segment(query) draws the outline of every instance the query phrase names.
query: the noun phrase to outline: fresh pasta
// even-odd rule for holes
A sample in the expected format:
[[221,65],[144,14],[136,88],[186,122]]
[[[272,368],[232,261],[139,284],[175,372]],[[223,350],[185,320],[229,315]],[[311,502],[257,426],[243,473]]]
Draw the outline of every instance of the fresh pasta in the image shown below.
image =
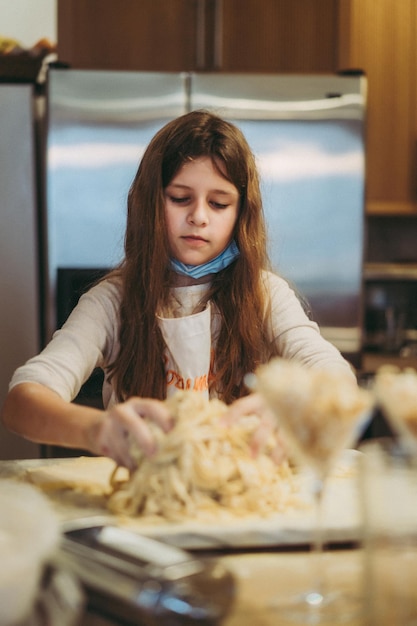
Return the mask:
[[259,417],[251,416],[232,423],[227,423],[222,418],[227,408],[219,399],[205,400],[201,394],[191,391],[180,391],[167,401],[175,418],[175,425],[169,433],[165,434],[154,424],[149,424],[158,442],[158,452],[149,458],[131,441],[132,454],[137,462],[137,468],[126,483],[114,484],[114,490],[108,501],[108,506],[113,512],[130,515],[159,516],[169,520],[179,520],[224,511],[233,515],[242,516],[253,513],[264,515],[284,510],[294,501],[295,486],[291,468],[286,460],[278,466],[271,457],[277,441],[272,434],[261,452],[255,458],[251,445],[253,434],[259,425]]

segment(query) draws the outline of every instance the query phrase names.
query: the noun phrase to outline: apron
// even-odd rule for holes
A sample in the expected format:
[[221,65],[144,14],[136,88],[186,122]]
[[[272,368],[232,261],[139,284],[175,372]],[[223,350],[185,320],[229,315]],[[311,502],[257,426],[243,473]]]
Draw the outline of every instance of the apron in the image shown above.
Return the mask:
[[206,308],[201,312],[183,317],[173,318],[163,318],[158,316],[158,322],[167,347],[164,353],[167,390],[167,397],[171,396],[179,389],[188,389],[201,392],[205,397],[209,397],[208,389],[211,363],[212,341],[211,318],[211,308],[209,303]]

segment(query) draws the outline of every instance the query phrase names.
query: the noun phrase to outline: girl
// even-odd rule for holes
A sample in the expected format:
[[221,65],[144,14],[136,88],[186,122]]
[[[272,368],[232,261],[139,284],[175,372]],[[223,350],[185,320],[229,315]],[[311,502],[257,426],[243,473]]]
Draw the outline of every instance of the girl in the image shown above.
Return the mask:
[[[350,366],[335,348],[321,337],[317,325],[309,320],[293,291],[283,279],[268,271],[265,228],[258,176],[253,154],[239,129],[207,111],[193,111],[169,123],[158,132],[146,150],[129,192],[124,261],[109,276],[84,295],[66,323],[43,351],[15,372],[1,416],[7,428],[34,441],[89,450],[96,454],[110,456],[120,464],[132,467],[126,434],[130,432],[147,454],[152,454],[155,445],[145,420],[153,420],[165,430],[170,429],[170,416],[162,400],[179,388],[193,389],[233,404],[234,414],[259,409],[256,396],[233,403],[248,393],[243,376],[276,355],[303,362],[306,366],[339,368],[352,377]],[[70,403],[96,366],[105,370],[103,392],[104,410]]]

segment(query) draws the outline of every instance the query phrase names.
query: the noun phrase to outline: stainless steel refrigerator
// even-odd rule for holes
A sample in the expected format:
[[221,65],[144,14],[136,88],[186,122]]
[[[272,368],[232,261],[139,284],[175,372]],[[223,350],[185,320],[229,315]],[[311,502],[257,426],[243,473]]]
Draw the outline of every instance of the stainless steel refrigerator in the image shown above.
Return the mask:
[[[36,180],[37,164],[35,142],[35,99],[33,86],[28,84],[13,84],[1,83],[0,88],[0,261],[1,265],[0,282],[0,406],[5,399],[10,379],[16,367],[40,350],[40,310],[38,244],[38,210]],[[0,424],[0,459],[30,458],[38,456],[38,446],[12,434]]]
[[76,276],[113,266],[122,258],[127,193],[145,147],[156,131],[167,121],[191,109],[210,109],[233,121],[242,128],[256,156],[261,174],[265,213],[268,227],[270,256],[276,270],[293,284],[303,297],[323,332],[355,365],[359,365],[362,342],[362,266],[363,262],[365,161],[364,130],[366,107],[366,79],[356,75],[274,75],[119,72],[53,69],[49,72],[47,96],[46,207],[47,242],[46,293],[46,325],[48,337],[65,314]]

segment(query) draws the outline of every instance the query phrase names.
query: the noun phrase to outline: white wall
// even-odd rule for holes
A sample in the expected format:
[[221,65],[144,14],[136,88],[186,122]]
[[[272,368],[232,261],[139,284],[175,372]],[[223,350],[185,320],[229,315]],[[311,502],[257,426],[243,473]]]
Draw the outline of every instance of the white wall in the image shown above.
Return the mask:
[[40,39],[45,37],[53,43],[57,42],[57,0],[0,0],[0,36],[12,38],[18,40],[22,47],[31,47]]

